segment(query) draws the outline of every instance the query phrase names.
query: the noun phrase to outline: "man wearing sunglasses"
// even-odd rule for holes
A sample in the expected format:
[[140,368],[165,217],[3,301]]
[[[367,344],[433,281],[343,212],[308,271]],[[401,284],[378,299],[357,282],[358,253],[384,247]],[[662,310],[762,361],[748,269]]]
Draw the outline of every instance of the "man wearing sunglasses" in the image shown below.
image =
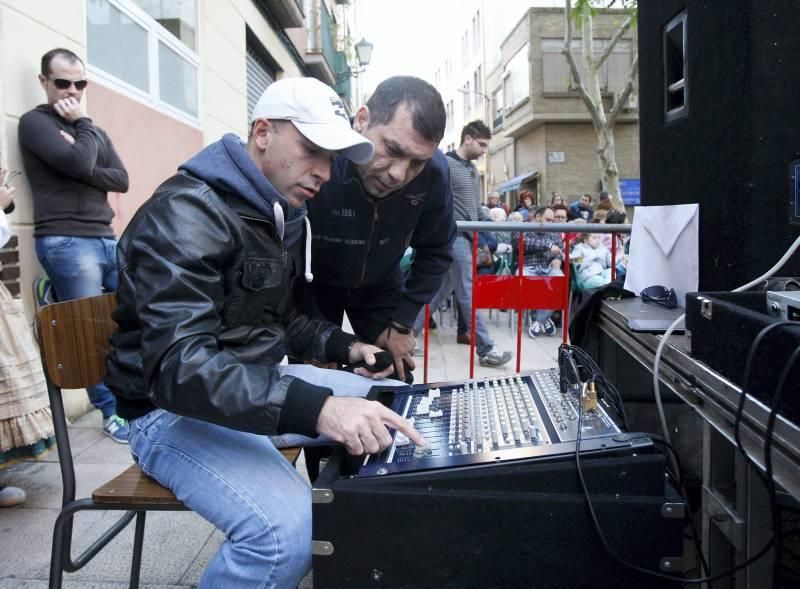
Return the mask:
[[[19,139],[26,175],[30,183],[34,208],[34,235],[37,256],[50,279],[57,300],[63,301],[115,291],[117,287],[116,240],[110,224],[114,214],[108,203],[107,192],[128,192],[128,175],[107,134],[92,122],[82,104],[83,93],[87,85],[84,64],[76,54],[58,47],[42,56],[39,80],[48,102],[24,114],[19,123]],[[127,425],[117,417],[114,396],[102,382],[88,389],[91,403],[102,412],[104,433],[119,443],[127,443]]]

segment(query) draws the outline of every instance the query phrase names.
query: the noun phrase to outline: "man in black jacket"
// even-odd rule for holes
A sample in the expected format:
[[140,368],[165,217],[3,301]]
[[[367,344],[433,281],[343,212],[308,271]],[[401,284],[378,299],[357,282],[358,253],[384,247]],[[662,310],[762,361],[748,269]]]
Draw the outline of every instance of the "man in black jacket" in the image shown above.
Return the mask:
[[[93,123],[81,102],[87,83],[83,61],[71,51],[58,48],[42,56],[39,80],[48,102],[24,114],[19,122],[19,141],[26,173],[32,190],[34,209],[34,234],[37,257],[50,278],[57,300],[66,301],[116,290],[118,277],[115,256],[116,240],[110,224],[114,214],[106,199],[108,192],[128,192],[128,175],[107,134]],[[116,416],[114,398],[103,382],[88,388],[90,401],[102,412],[104,433],[119,443],[127,443],[127,425]]]
[[[412,369],[415,340],[412,331],[417,313],[437,293],[452,260],[451,247],[456,231],[449,171],[445,157],[436,149],[446,126],[445,109],[439,92],[424,80],[408,76],[395,76],[380,83],[367,103],[355,115],[354,128],[375,145],[375,157],[369,162],[356,164],[340,156],[334,163],[330,182],[324,184],[317,198],[309,204],[309,215],[314,236],[312,257],[315,280],[310,286],[314,303],[306,302],[315,314],[340,325],[345,311],[357,336],[393,352],[396,372],[401,379],[405,378],[403,359]],[[408,246],[414,248],[414,258],[407,278],[401,269],[400,262]]]
[[[115,317],[120,329],[113,337],[106,381],[117,396],[119,413],[129,421],[131,450],[142,470],[172,490],[179,499],[224,532],[226,540],[209,564],[199,585],[206,587],[295,587],[308,570],[311,559],[311,502],[309,485],[281,455],[268,435],[319,436],[315,443],[342,442],[351,454],[375,453],[392,443],[387,426],[404,433],[418,446],[426,443],[409,422],[380,404],[362,398],[376,381],[356,375],[302,364],[280,366],[285,355],[325,362],[353,363],[362,360],[373,366],[377,347],[360,342],[331,323],[308,318],[293,306],[292,286],[298,277],[312,278],[302,249],[309,247],[305,204],[329,177],[331,161],[337,153],[363,163],[373,155],[372,144],[350,129],[340,98],[328,87],[312,78],[286,78],[269,86],[254,109],[248,144],[229,133],[181,166],[178,174],[164,182],[134,216],[119,242],[120,283]],[[392,367],[371,376],[381,378],[392,372]]]

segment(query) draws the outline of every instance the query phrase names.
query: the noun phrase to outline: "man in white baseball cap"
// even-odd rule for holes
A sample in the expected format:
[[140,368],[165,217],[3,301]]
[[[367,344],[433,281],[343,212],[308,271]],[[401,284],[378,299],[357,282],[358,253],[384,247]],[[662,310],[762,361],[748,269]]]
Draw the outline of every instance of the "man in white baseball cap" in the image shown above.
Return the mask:
[[251,117],[251,124],[258,119],[288,120],[311,142],[325,149],[337,152],[358,164],[365,164],[372,158],[373,147],[370,141],[352,129],[343,102],[333,89],[314,78],[285,78],[270,85],[261,96],[254,108]]
[[117,395],[117,412],[130,423],[130,449],[143,471],[169,488],[188,507],[219,528],[226,538],[202,575],[200,587],[296,587],[311,564],[311,487],[277,451],[275,435],[300,434],[317,443],[340,442],[353,454],[376,453],[392,443],[387,426],[402,432],[419,446],[426,442],[410,423],[381,404],[363,399],[375,381],[391,374],[392,367],[373,374],[361,367],[353,374],[303,364],[280,366],[286,353],[311,361],[373,364],[379,348],[362,342],[328,321],[310,319],[293,307],[292,287],[304,274],[305,204],[329,178],[332,160],[340,153],[363,163],[372,157],[372,143],[351,130],[335,92],[316,80],[284,79],[269,87],[256,105],[247,144],[231,133],[209,146],[180,167],[137,212],[119,241],[118,331],[113,337],[105,384]]

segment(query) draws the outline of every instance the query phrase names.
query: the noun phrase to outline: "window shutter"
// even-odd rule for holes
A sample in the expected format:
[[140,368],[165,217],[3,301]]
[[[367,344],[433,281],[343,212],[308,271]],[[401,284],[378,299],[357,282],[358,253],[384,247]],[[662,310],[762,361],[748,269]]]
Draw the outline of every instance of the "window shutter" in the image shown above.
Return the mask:
[[261,95],[267,87],[275,81],[275,72],[250,44],[248,44],[246,57],[247,95],[248,117],[251,115],[256,104]]

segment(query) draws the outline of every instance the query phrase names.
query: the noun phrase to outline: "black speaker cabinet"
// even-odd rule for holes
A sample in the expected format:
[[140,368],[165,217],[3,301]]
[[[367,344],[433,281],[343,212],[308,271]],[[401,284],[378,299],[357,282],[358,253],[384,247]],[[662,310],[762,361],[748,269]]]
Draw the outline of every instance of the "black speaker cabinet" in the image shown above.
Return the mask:
[[753,351],[749,381],[744,383],[744,375],[750,350],[758,334],[765,328],[778,322],[781,318],[768,314],[768,301],[766,292],[704,292],[700,293],[688,293],[686,299],[686,329],[692,335],[689,339],[692,355],[746,390],[749,394],[763,402],[768,408],[773,408],[772,398],[776,393],[780,394],[777,411],[795,424],[800,424],[800,364],[790,367],[782,392],[777,389],[785,366],[793,350],[800,349],[800,322],[795,326],[785,326],[771,328]]
[[[617,564],[602,546],[580,490],[574,459],[528,460],[363,478],[345,475],[339,464],[332,459],[315,484],[313,538],[327,548],[313,560],[314,587],[321,589],[385,587],[393,589],[546,588],[645,587],[680,587],[679,583],[651,577]],[[635,453],[585,456],[581,466],[601,526],[615,554],[638,566],[664,574],[681,573],[685,504],[664,479],[664,457],[646,448]]]
[[[794,200],[796,162],[800,157],[800,79],[797,60],[800,55],[800,0],[643,0],[638,6],[642,205],[700,203],[700,290],[728,290],[750,281],[772,267],[800,233],[797,204]],[[800,274],[800,255],[794,255],[780,275]]]

